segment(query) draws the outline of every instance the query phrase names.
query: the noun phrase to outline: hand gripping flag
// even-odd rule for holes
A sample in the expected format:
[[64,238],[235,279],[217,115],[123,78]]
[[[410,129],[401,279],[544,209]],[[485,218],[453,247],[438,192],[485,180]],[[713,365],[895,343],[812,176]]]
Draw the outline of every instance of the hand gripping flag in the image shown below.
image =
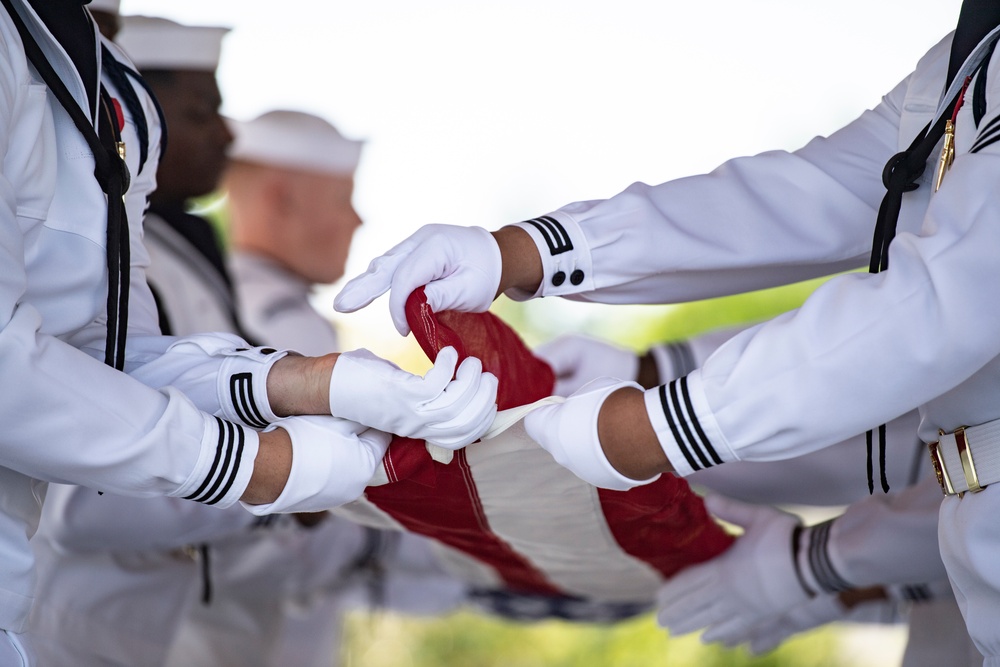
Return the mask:
[[485,609],[511,617],[560,617],[589,621],[621,619],[650,609],[662,582],[687,565],[704,561],[724,551],[732,540],[709,516],[701,501],[683,479],[667,474],[650,484],[622,492],[594,488],[561,466],[526,434],[515,409],[550,396],[555,376],[546,363],[534,356],[510,327],[491,313],[431,312],[421,288],[411,295],[407,304],[407,319],[421,348],[432,360],[443,346],[455,346],[461,358],[476,356],[499,379],[498,416],[493,431],[506,427],[503,432],[453,453],[426,446],[423,441],[394,437],[380,470],[362,498],[334,511],[369,526],[407,530],[436,540],[443,565],[477,592],[474,597]]

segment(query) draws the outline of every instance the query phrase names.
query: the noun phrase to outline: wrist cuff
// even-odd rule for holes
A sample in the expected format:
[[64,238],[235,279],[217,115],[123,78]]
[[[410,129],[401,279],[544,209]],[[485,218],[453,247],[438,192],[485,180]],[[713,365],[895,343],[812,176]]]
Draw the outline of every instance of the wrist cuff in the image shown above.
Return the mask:
[[268,375],[275,362],[288,355],[288,350],[276,350],[272,348],[253,348],[233,352],[224,359],[220,370],[218,391],[224,417],[258,430],[263,429],[280,419],[271,409],[266,390]]
[[543,277],[537,291],[533,294],[522,290],[508,290],[506,294],[510,298],[521,301],[540,296],[557,296],[592,291],[596,288],[593,277],[593,267],[589,248],[586,244],[584,235],[578,224],[566,215],[554,213],[515,224],[530,235],[538,249],[543,269]]
[[[736,459],[721,435],[713,420],[701,418],[696,408],[698,373],[695,372],[646,391],[644,397],[647,414],[665,454],[678,475],[685,476],[697,471]],[[701,414],[707,413],[707,409],[702,409]]]
[[[659,475],[647,480],[636,480],[623,475],[613,467],[607,459],[597,433],[597,423],[601,406],[610,394],[624,387],[642,388],[634,382],[623,382],[609,378],[600,378],[584,386],[570,398],[571,404],[556,412],[558,422],[550,426],[555,428],[555,437],[545,439],[548,443],[547,449],[556,461],[585,481],[600,488],[622,491],[653,482]],[[530,414],[526,420],[533,419]]]
[[829,540],[830,532],[834,519],[808,527],[802,530],[798,552],[795,554],[797,567],[806,585],[809,590],[827,593],[836,593],[856,588],[854,584],[846,580],[835,568],[831,560],[829,550]]
[[883,586],[890,600],[910,602],[916,604],[951,598],[954,595],[949,581],[945,579],[933,582],[910,584],[892,584]]
[[289,418],[267,427],[265,433],[281,427],[288,432],[292,447],[292,460],[288,478],[281,493],[272,503],[264,505],[252,505],[241,503],[251,513],[259,516],[273,513],[310,512],[325,510],[337,505],[342,504],[342,500],[329,498],[328,489],[330,482],[331,472],[334,468],[335,444],[323,439],[313,432],[298,430],[296,420],[302,418]]
[[258,434],[235,423],[205,414],[206,426],[202,449],[194,470],[176,492],[169,495],[224,508],[233,505],[243,494],[251,478],[259,445]]
[[691,346],[686,340],[673,343],[655,345],[649,349],[649,353],[655,362],[659,378],[659,383],[664,384],[674,379],[687,375],[697,367]]

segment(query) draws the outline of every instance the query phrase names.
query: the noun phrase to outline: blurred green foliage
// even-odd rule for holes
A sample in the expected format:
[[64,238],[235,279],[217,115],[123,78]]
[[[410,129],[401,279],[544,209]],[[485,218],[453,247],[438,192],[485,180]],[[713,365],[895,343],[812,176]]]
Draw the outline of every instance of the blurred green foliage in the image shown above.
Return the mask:
[[741,649],[731,650],[701,644],[696,636],[671,638],[656,625],[651,615],[612,625],[577,624],[557,621],[530,623],[512,622],[464,612],[434,620],[409,618],[387,614],[353,614],[346,625],[344,667],[768,667],[842,667],[847,664],[838,660],[835,631],[830,629],[815,631],[787,643],[769,654],[754,658]]

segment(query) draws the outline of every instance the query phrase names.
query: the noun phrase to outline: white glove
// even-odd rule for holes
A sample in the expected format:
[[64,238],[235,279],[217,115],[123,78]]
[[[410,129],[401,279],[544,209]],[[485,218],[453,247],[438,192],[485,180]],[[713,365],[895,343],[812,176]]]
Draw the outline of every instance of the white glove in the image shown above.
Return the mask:
[[434,365],[423,377],[409,373],[364,349],[342,353],[335,363],[330,383],[330,404],[331,414],[402,436],[420,439],[448,449],[458,449],[478,439],[491,425],[496,413],[497,378],[491,373],[483,372],[481,361],[473,357],[466,358],[455,373],[459,353],[452,347],[445,347],[439,352]]
[[692,566],[680,572],[663,586],[658,595],[658,622],[675,636],[708,627],[707,636],[727,636],[748,629],[777,614],[783,613],[807,601],[810,595],[799,582],[796,572],[792,540],[793,531],[800,523],[796,517],[768,506],[749,505],[721,496],[710,496],[705,502],[708,510],[723,520],[743,527],[744,532],[726,552],[707,562]]
[[611,377],[632,381],[637,379],[639,368],[639,358],[634,352],[598,339],[582,335],[571,334],[559,337],[536,348],[534,353],[550,365],[556,376],[555,395],[568,396],[575,392],[588,382],[601,377]]
[[526,416],[524,422],[526,433],[543,448],[551,454],[557,463],[567,468],[583,480],[597,487],[616,490],[625,490],[654,481],[657,476],[648,480],[635,480],[622,475],[608,462],[598,437],[597,422],[599,411],[605,399],[613,392],[624,387],[640,387],[632,382],[624,382],[608,378],[601,378],[586,385],[563,402],[541,406]]
[[388,434],[348,420],[324,416],[299,416],[281,420],[268,427],[265,432],[280,428],[288,432],[292,445],[292,460],[290,473],[283,490],[274,502],[264,505],[243,504],[246,509],[256,515],[278,513],[322,511],[354,500],[363,494],[368,482],[381,463],[392,436]]
[[743,643],[748,643],[750,653],[757,655],[771,651],[788,639],[795,635],[833,622],[878,623],[895,623],[900,619],[898,603],[892,600],[875,600],[861,603],[849,610],[841,603],[836,594],[823,594],[790,610],[786,613],[770,619],[751,629],[742,636],[718,637],[709,638],[707,633],[701,637],[704,642],[718,641],[731,648]]
[[482,228],[441,225],[426,225],[386,253],[371,262],[366,272],[349,281],[335,299],[334,306],[338,312],[353,312],[366,306],[391,288],[389,310],[395,326],[401,335],[407,335],[410,330],[405,317],[405,303],[411,292],[424,285],[428,304],[435,312],[450,310],[469,312],[485,312],[493,302],[500,284],[502,261],[499,247],[491,234]]

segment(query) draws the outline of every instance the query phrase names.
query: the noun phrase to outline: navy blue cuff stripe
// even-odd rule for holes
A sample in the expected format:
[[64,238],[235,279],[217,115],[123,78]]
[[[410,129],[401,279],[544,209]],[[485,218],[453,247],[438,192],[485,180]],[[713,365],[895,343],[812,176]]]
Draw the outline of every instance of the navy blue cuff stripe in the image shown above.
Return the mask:
[[685,442],[681,437],[670,410],[666,394],[666,385],[659,386],[659,395],[663,412],[673,437],[689,466],[696,471],[701,469],[690,452]]
[[812,588],[808,586],[802,572],[798,557],[803,529],[802,525],[798,525],[793,528],[791,536],[791,546],[793,566],[795,575],[798,582],[801,587],[807,594],[810,598],[815,597],[816,593]]
[[901,594],[904,599],[911,602],[926,602],[931,600],[932,596],[928,587],[921,584],[916,584],[914,585],[907,585],[902,587]]
[[545,240],[551,255],[557,255],[572,250],[574,247],[566,230],[557,220],[549,216],[544,216],[530,220],[525,222],[535,227],[542,235]]
[[686,374],[680,381],[681,391],[690,420],[701,441],[701,445],[711,458],[715,465],[723,462],[721,458],[717,453],[701,426],[693,407],[688,388],[687,379]]
[[238,475],[242,461],[242,457],[245,444],[245,431],[239,426],[234,424],[232,425],[236,432],[237,444],[235,456],[233,460],[233,464],[230,468],[226,476],[226,481],[219,492],[212,499],[205,501],[207,504],[212,505],[216,504],[226,496],[232,487]]
[[817,583],[824,592],[835,593],[851,589],[855,587],[841,577],[834,568],[829,556],[828,549],[829,534],[832,526],[831,520],[812,527],[810,531],[809,560],[813,575]]
[[266,428],[269,424],[256,404],[253,391],[253,377],[250,372],[231,375],[230,382],[231,399],[236,413],[243,422],[255,428]]
[[225,422],[221,419],[216,417],[219,433],[215,455],[211,466],[208,473],[202,483],[195,492],[184,498],[187,500],[194,500],[202,494],[216,474],[221,460],[223,447],[226,441],[226,430],[224,427]]
[[222,465],[220,470],[220,474],[216,476],[214,481],[206,493],[201,496],[194,499],[199,502],[209,503],[211,499],[216,498],[215,494],[230,468],[233,452],[234,429],[236,425],[231,422],[225,421],[224,424],[226,428],[226,445]]
[[707,468],[711,467],[712,463],[708,459],[704,452],[699,446],[691,429],[688,424],[688,420],[684,419],[684,415],[677,389],[678,385],[682,383],[687,377],[670,382],[670,397],[672,406],[688,443],[691,448],[697,456],[703,467]]
[[[207,504],[217,504],[231,488],[238,474],[245,442],[245,432],[241,426],[216,417],[219,433],[215,455],[207,475],[196,491],[184,498]],[[234,458],[234,442],[238,442],[235,454]]]

